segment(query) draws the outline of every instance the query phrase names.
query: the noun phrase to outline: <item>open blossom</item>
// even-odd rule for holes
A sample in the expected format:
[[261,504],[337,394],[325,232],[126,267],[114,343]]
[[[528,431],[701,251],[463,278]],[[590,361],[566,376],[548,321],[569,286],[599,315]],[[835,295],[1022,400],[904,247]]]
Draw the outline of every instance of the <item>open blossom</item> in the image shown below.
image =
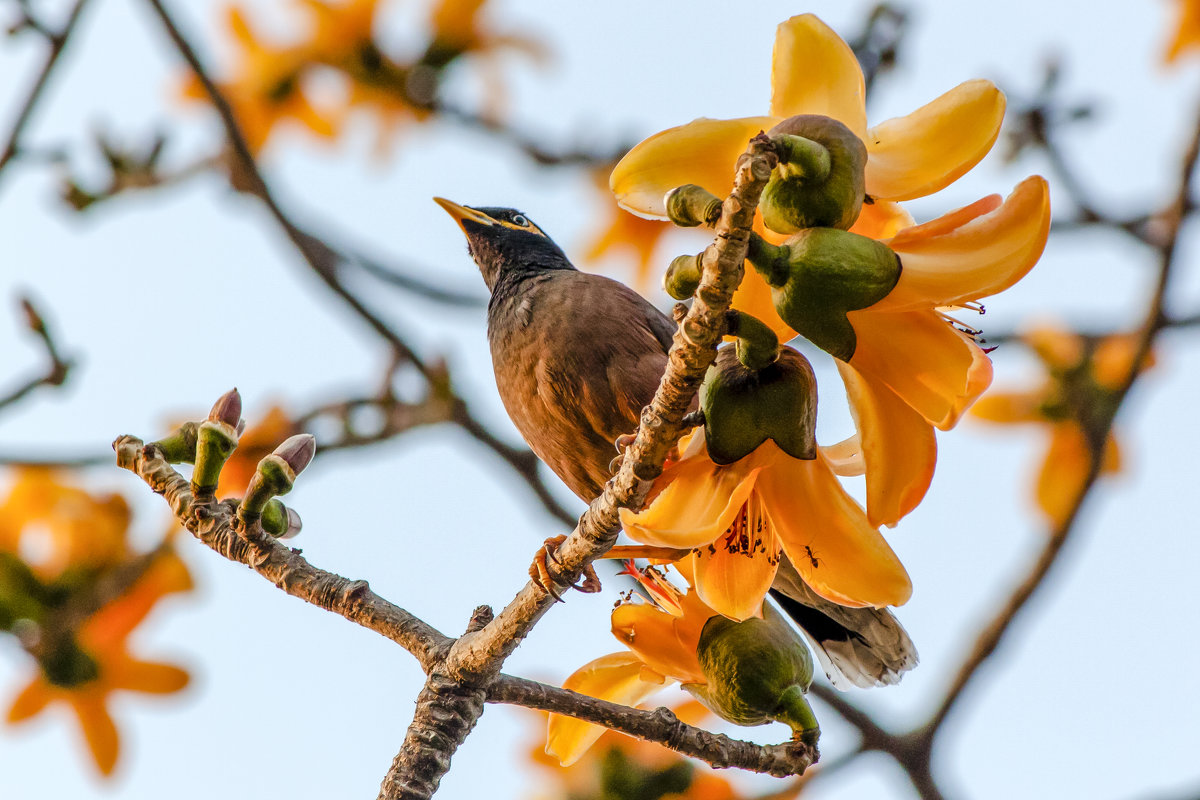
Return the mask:
[[911,595],[911,582],[902,564],[861,508],[841,486],[824,454],[810,460],[790,457],[769,439],[748,455],[729,465],[718,465],[709,458],[702,429],[698,429],[680,441],[680,460],[669,465],[655,482],[653,498],[642,512],[621,509],[621,522],[628,536],[643,544],[694,550],[687,558],[698,596],[709,606],[731,619],[742,620],[759,614],[763,598],[774,580],[781,553],[786,553],[812,591],[832,602],[851,607],[902,605]]
[[[1096,424],[1095,414],[1104,414],[1114,393],[1122,384],[1131,368],[1137,342],[1136,335],[1113,335],[1090,343],[1079,335],[1049,326],[1042,326],[1027,333],[1024,338],[1044,364],[1048,377],[1041,385],[1024,391],[992,392],[973,408],[972,413],[979,419],[998,424],[1037,424],[1047,428],[1049,443],[1035,482],[1035,497],[1038,505],[1054,525],[1063,524],[1076,505],[1091,466],[1093,448],[1085,427]],[[1110,430],[1104,440],[1100,468],[1102,474],[1116,473],[1121,467],[1120,450],[1115,436]],[[1145,369],[1153,365],[1153,358],[1149,356],[1140,368]]]

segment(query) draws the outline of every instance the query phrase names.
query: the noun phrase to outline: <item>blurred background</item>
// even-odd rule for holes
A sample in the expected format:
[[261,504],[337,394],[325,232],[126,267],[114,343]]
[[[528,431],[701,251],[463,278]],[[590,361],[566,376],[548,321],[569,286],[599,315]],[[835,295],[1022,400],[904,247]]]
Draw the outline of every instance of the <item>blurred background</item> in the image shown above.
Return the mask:
[[[1016,338],[1042,323],[1091,335],[1134,330],[1143,321],[1157,279],[1158,253],[1144,220],[1172,202],[1197,117],[1200,53],[1164,61],[1178,30],[1182,2],[904,2],[874,16],[871,2],[568,4],[522,0],[467,3],[385,0],[319,8],[291,0],[244,0],[232,18],[225,2],[174,2],[167,8],[235,107],[272,193],[293,222],[343,254],[335,280],[420,356],[425,373],[405,360],[311,268],[236,170],[231,173],[222,124],[147,0],[89,0],[0,173],[0,398],[46,371],[47,352],[27,324],[19,298],[32,301],[70,370],[0,409],[0,461],[86,463],[52,478],[102,499],[115,492],[130,504],[129,552],[155,548],[171,523],[163,502],[111,462],[110,441],[123,432],[156,439],[237,385],[252,429],[277,408],[266,450],[301,424],[327,446],[287,500],[305,519],[297,545],[315,565],[356,579],[453,636],[479,603],[503,607],[521,586],[538,543],[568,528],[496,451],[522,445],[495,393],[484,330],[484,288],[457,227],[429,198],[520,208],[561,244],[577,265],[635,284],[668,309],[657,280],[672,256],[704,246],[696,232],[613,228],[616,245],[597,253],[618,212],[602,186],[612,160],[643,137],[700,116],[726,118],[767,113],[774,26],[793,14],[814,12],[868,56],[870,123],[905,114],[968,78],[992,78],[1010,98],[1006,131],[983,164],[942,192],[907,205],[920,222],[1041,173],[1050,180],[1057,223],[1042,261],[1017,287],[989,301],[980,325],[995,342],[996,391],[1036,390],[1047,378],[1040,359]],[[1200,692],[1193,675],[1200,539],[1189,504],[1195,490],[1200,350],[1183,322],[1157,338],[1154,368],[1135,385],[1116,423],[1123,464],[1087,497],[1059,561],[946,721],[936,742],[932,770],[945,797],[1200,798],[1193,719]],[[22,800],[47,797],[372,796],[402,741],[423,676],[414,659],[388,641],[297,600],[183,535],[174,543],[196,587],[162,599],[130,636],[139,657],[184,666],[192,678],[182,692],[114,694],[107,704],[121,737],[113,774],[103,778],[64,704],[0,731],[0,796]],[[980,632],[1028,572],[1054,525],[1033,499],[1050,425],[997,426],[969,418],[940,439],[939,467],[927,500],[887,536],[913,576],[914,598],[898,612],[919,647],[922,664],[897,686],[844,695],[886,729],[903,732],[927,719]],[[490,705],[443,781],[439,798],[568,797],[560,777],[531,760],[544,722],[532,711]],[[621,582],[603,568],[607,591],[556,606],[508,662],[504,671],[557,684],[583,662],[617,649],[607,619]],[[855,754],[861,733],[819,700],[823,760],[802,794],[817,799],[914,797],[907,775],[884,753]],[[11,131],[73,2],[2,0],[0,18],[17,29],[0,47],[0,137]],[[1196,223],[1187,221],[1176,244],[1166,312],[1184,321],[1200,306]],[[408,65],[403,88],[357,82],[338,48],[365,29],[387,64]],[[822,390],[818,437],[829,444],[853,432],[833,363],[812,355]],[[37,673],[18,635],[0,637],[0,707]],[[766,777],[721,774],[747,798],[795,787]],[[326,60],[302,73],[301,95],[281,70],[303,44]],[[583,506],[546,471],[552,501],[573,517]],[[444,376],[463,405],[439,405],[428,375]],[[0,469],[0,499],[30,478],[14,465]],[[765,743],[786,739],[785,727],[727,731]],[[19,555],[37,561],[37,535],[28,536]],[[53,520],[29,523],[54,541]]]

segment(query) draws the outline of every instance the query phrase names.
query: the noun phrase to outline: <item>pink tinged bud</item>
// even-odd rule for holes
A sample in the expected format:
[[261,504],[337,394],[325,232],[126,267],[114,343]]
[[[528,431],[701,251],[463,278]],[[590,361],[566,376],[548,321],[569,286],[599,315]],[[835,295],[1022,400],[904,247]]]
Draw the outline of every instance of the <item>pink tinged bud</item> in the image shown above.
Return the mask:
[[302,522],[299,514],[293,509],[289,508],[285,508],[287,519],[287,526],[286,531],[278,538],[283,539],[290,539],[299,534],[302,528]]
[[223,423],[236,430],[241,420],[242,401],[239,393],[235,387],[223,395],[213,406],[208,416],[208,420]]
[[292,435],[275,449],[274,454],[284,460],[295,474],[299,474],[311,463],[316,451],[316,441],[313,435],[306,433]]

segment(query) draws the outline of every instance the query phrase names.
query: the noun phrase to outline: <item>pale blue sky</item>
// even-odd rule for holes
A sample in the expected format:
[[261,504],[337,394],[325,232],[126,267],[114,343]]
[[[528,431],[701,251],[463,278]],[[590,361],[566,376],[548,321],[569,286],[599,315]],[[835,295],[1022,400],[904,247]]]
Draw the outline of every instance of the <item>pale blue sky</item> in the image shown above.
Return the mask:
[[[81,362],[69,386],[0,417],[0,451],[29,446],[104,449],[118,433],[154,436],[168,418],[203,409],[232,384],[242,389],[250,418],[283,395],[296,407],[374,387],[386,353],[314,282],[260,207],[209,177],[170,191],[116,201],[80,218],[61,209],[51,171],[13,166],[0,182],[0,341],[2,386],[37,362],[9,299],[26,288],[43,304],[62,342]],[[1195,492],[1199,358],[1187,335],[1168,336],[1154,375],[1138,388],[1121,426],[1128,470],[1085,508],[1082,528],[1047,586],[947,726],[937,767],[949,791],[974,798],[1131,798],[1196,785],[1194,710],[1200,707],[1194,622],[1200,540],[1184,499]],[[144,655],[187,662],[196,677],[187,694],[156,704],[131,695],[115,705],[125,744],[115,780],[99,785],[65,714],[46,715],[19,731],[0,731],[0,796],[17,800],[53,797],[373,797],[409,722],[421,675],[412,658],[389,642],[280,593],[260,578],[191,542],[183,550],[202,589],[159,613],[138,635]],[[868,112],[872,122],[907,112],[966,79],[987,76],[1016,92],[1033,91],[1046,55],[1063,53],[1067,95],[1099,102],[1096,123],[1076,130],[1070,151],[1102,208],[1134,208],[1167,192],[1194,114],[1200,59],[1168,72],[1159,63],[1168,2],[976,2],[917,3],[901,69],[881,80]],[[449,633],[457,633],[480,602],[502,606],[520,586],[537,543],[562,530],[486,452],[452,429],[423,430],[370,451],[320,459],[289,499],[306,520],[298,545],[319,566],[359,579]],[[492,0],[493,18],[554,43],[555,64],[540,72],[518,61],[506,64],[513,122],[547,140],[636,138],[699,116],[728,117],[766,112],[773,27],[789,15],[813,10],[846,36],[855,33],[868,3],[658,3],[615,1],[601,5]],[[447,124],[411,131],[385,162],[368,156],[375,129],[365,122],[332,148],[298,134],[279,137],[263,165],[296,218],[429,268],[430,277],[483,291],[458,230],[428,198],[521,207],[575,256],[582,252],[597,207],[589,184],[567,171],[541,171],[505,146]],[[918,720],[953,671],[971,633],[1023,571],[1044,535],[1028,491],[1044,442],[1037,430],[984,428],[968,422],[941,439],[938,472],[926,503],[888,535],[914,578],[914,599],[899,613],[919,646],[923,664],[894,689],[852,692],[852,699],[899,726]],[[160,122],[183,132],[171,158],[210,148],[220,135],[215,120],[174,100],[182,69],[140,0],[95,0],[28,135],[28,142],[80,142],[94,126],[142,136]],[[1153,261],[1129,242],[1109,234],[1053,238],[1042,262],[1020,286],[988,302],[984,326],[1005,331],[1030,318],[1062,317],[1090,328],[1136,319],[1152,279]],[[442,310],[399,293],[372,289],[371,300],[428,354],[444,354],[480,416],[515,440],[494,390],[479,310]],[[444,781],[439,797],[515,799],[532,787],[523,759],[534,730],[529,713],[490,706]],[[556,607],[507,665],[508,672],[558,682],[579,664],[618,647],[606,631],[612,591]],[[994,154],[960,183],[912,207],[921,220],[1012,185],[1046,166],[1030,157],[1008,168]],[[815,800],[910,797],[903,774],[876,756],[812,787]],[[0,118],[7,119],[30,79],[35,49],[24,39],[0,45]],[[112,467],[90,474],[96,485],[119,488],[137,503],[139,534],[152,539],[165,525],[166,509],[141,484]],[[850,425],[832,367],[820,365],[822,441],[840,439]],[[220,2],[173,3],[213,57]],[[1001,388],[1033,375],[1027,355],[1007,346],[993,355]],[[27,668],[13,642],[0,638],[0,699],[16,688]],[[855,735],[818,703],[826,759],[851,747]],[[1195,309],[1200,285],[1195,268],[1178,276],[1177,309]],[[264,357],[256,342],[283,323],[294,337],[286,352]],[[450,90],[466,100],[479,91],[465,69]],[[255,0],[263,22],[284,20],[275,0]],[[774,727],[741,732],[765,742],[787,736]],[[1196,235],[1189,230],[1180,255],[1196,264]],[[420,3],[392,21],[398,38]],[[201,307],[213,318],[207,331],[195,321]]]

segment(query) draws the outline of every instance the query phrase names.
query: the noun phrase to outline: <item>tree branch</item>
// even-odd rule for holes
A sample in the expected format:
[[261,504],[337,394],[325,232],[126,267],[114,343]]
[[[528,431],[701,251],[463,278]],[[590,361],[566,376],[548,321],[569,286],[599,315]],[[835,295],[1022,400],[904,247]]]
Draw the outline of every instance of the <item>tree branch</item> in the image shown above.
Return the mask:
[[18,402],[34,390],[42,386],[62,386],[74,362],[62,358],[55,342],[42,316],[28,298],[22,298],[21,302],[27,326],[39,339],[49,362],[43,374],[31,378],[5,396],[0,397],[0,411]]

